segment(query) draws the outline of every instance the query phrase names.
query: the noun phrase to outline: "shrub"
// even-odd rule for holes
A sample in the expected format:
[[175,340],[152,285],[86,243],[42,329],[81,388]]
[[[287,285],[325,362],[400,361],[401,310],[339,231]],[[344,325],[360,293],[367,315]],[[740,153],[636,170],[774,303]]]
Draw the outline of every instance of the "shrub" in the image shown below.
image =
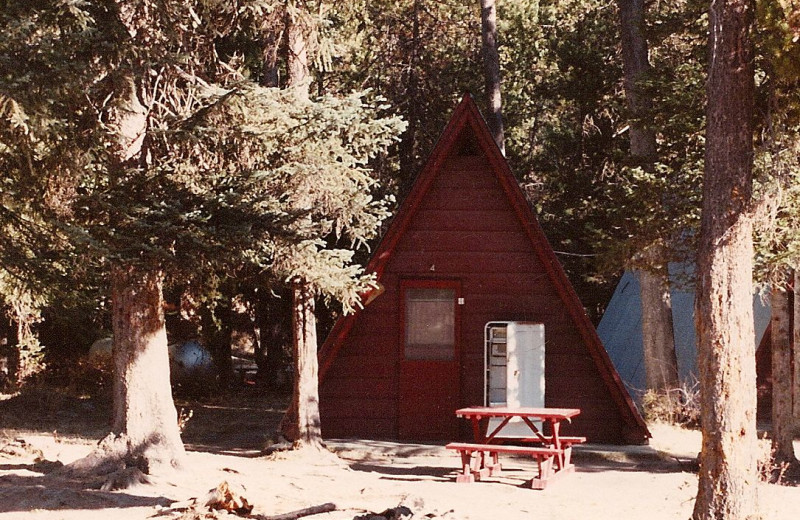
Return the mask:
[[694,385],[685,384],[681,387],[661,392],[649,390],[645,393],[642,399],[643,415],[647,421],[668,423],[688,427],[698,427],[700,422],[699,386],[695,381]]

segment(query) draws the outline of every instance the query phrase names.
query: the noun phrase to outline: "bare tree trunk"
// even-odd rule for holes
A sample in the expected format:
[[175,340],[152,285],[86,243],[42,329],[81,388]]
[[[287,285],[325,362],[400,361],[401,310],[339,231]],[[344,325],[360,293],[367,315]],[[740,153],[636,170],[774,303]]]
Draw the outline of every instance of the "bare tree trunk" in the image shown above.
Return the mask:
[[113,359],[114,367],[112,431],[91,454],[65,467],[66,472],[79,476],[100,476],[104,487],[109,489],[122,488],[143,480],[143,475],[166,474],[181,465],[185,454],[171,391],[166,331],[164,318],[162,289],[163,275],[160,271],[118,266],[112,269]]
[[287,62],[288,74],[288,87],[293,89],[298,96],[304,99],[308,99],[309,95],[310,78],[308,56],[308,48],[306,34],[307,29],[303,22],[303,12],[291,2],[287,11],[286,29],[288,44],[288,58]]
[[13,302],[10,306],[10,326],[12,330],[9,345],[6,349],[8,353],[8,383],[10,387],[18,389],[22,387],[27,379],[39,372],[44,368],[41,358],[41,352],[42,348],[32,326],[38,319],[37,315],[25,303]]
[[795,462],[793,442],[794,426],[792,411],[792,374],[791,321],[789,293],[787,287],[773,286],[771,290],[771,341],[772,385],[772,448],[776,462]]
[[642,304],[642,329],[643,349],[646,378],[646,389],[667,395],[669,390],[678,388],[680,384],[677,366],[677,359],[674,344],[674,335],[670,291],[667,283],[668,279],[666,265],[656,271],[644,270],[639,271],[640,292]]
[[794,429],[796,435],[800,434],[800,271],[795,270],[793,289],[794,290],[793,323],[792,362],[793,366],[792,379],[792,391],[793,415],[795,428]]
[[322,443],[318,393],[318,370],[316,324],[314,291],[310,284],[302,280],[294,280],[293,285],[293,306],[292,315],[294,360],[294,391],[290,409],[294,415],[284,431],[284,436],[293,442],[293,447],[321,447]]
[[708,100],[705,165],[700,241],[697,266],[696,329],[698,333],[698,364],[700,380],[702,441],[698,490],[693,515],[694,520],[747,519],[757,515],[757,493],[756,382],[754,333],[752,307],[752,221],[748,214],[752,193],[753,130],[754,96],[753,53],[750,39],[755,9],[749,0],[722,0],[713,2],[710,9]]
[[482,48],[484,66],[485,88],[485,94],[487,98],[489,109],[488,125],[494,139],[501,151],[505,156],[504,133],[502,110],[500,65],[497,38],[497,26],[495,0],[481,0]]
[[170,384],[168,350],[163,308],[163,274],[157,270],[146,271],[131,267],[118,267],[113,270],[112,292],[114,344],[113,348],[114,366],[116,375],[113,388],[114,400],[113,433],[126,436],[131,452],[142,454],[150,471],[155,467],[177,467],[184,455],[184,448],[181,439]]
[[200,311],[203,339],[206,346],[211,353],[215,368],[218,384],[218,389],[230,389],[234,379],[234,372],[231,347],[233,330],[231,300],[227,295],[227,288],[222,290],[224,298],[219,301],[213,309],[206,305]]
[[[642,324],[643,348],[646,377],[646,389],[660,393],[679,387],[679,381],[674,336],[669,275],[663,246],[656,242],[641,252],[641,260],[648,266],[639,271],[640,292],[642,305]],[[618,0],[624,77],[623,82],[626,99],[630,115],[630,152],[633,165],[652,171],[657,157],[657,146],[655,132],[648,122],[653,100],[642,88],[642,82],[651,70],[648,58],[648,45],[643,32],[645,21],[645,0]]]
[[[163,295],[163,274],[159,269],[120,264],[112,267],[111,277],[112,289],[113,362],[114,366],[112,431],[91,454],[65,467],[65,471],[80,476],[102,476],[104,488],[122,488],[143,480],[143,476],[168,472],[180,465],[185,454],[171,391]],[[115,164],[111,165],[112,172],[140,164],[147,127],[147,109],[140,103],[134,78],[128,76],[117,78],[115,95],[109,114],[108,127],[115,142],[112,149]]]
[[623,85],[630,116],[630,145],[632,158],[640,164],[650,168],[657,155],[657,146],[654,129],[649,124],[649,117],[652,106],[652,97],[642,90],[642,81],[651,70],[648,58],[648,45],[643,33],[645,18],[645,7],[644,0],[617,0],[620,20],[620,28],[623,64]]

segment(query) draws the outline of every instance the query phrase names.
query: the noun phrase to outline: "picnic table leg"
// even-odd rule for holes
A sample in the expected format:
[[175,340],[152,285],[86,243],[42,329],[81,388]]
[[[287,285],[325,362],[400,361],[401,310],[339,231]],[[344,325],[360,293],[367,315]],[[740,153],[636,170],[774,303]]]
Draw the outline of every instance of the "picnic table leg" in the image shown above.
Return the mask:
[[498,452],[490,452],[491,462],[484,463],[489,471],[489,476],[497,476],[502,474],[502,465],[499,461],[499,456]]
[[[494,476],[500,474],[502,467],[498,460],[498,455],[495,451],[490,453],[491,458],[491,462],[487,461],[485,452],[479,452],[478,459],[479,463],[474,472],[477,478],[488,476]],[[473,430],[473,437],[477,443],[483,443],[487,442],[488,433],[489,417],[480,418],[476,416],[470,417]]]
[[564,468],[564,457],[561,443],[560,438],[560,421],[555,420],[551,420],[550,423],[552,431],[552,436],[553,440],[554,448],[560,451],[556,461],[557,469],[560,470]]
[[477,416],[470,416],[473,432],[473,437],[476,443],[482,443],[485,439],[486,434],[486,430],[488,427],[489,418],[481,418]]
[[472,459],[472,452],[465,450],[461,450],[460,453],[462,465],[462,474],[457,475],[456,480],[457,483],[471,483],[475,481],[474,474],[473,476],[471,457]]
[[536,455],[539,471],[539,476],[530,480],[530,488],[541,490],[545,489],[548,483],[554,475],[553,467],[554,455]]

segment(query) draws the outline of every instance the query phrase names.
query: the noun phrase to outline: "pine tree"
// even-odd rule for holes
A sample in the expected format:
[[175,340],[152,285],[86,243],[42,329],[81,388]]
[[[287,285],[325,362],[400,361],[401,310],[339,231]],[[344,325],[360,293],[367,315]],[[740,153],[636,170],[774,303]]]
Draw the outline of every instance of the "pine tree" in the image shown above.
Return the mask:
[[696,323],[698,335],[698,364],[700,376],[702,443],[698,490],[693,516],[694,520],[745,519],[754,517],[757,512],[757,497],[755,352],[752,307],[752,218],[749,214],[752,192],[754,89],[753,51],[751,40],[754,18],[754,4],[747,0],[728,0],[711,6],[709,19],[710,29],[709,39],[710,61],[708,84],[708,121],[701,232],[698,256],[698,284],[696,306]]
[[[211,273],[237,273],[240,269],[259,270],[272,279],[306,278],[316,292],[343,300],[346,309],[356,304],[358,291],[370,282],[352,262],[352,248],[368,240],[386,214],[386,201],[372,198],[373,181],[365,164],[395,139],[402,126],[397,118],[376,116],[387,108],[359,94],[308,102],[253,82],[245,58],[251,37],[266,32],[259,14],[273,9],[271,2],[246,2],[241,5],[155,0],[67,3],[54,0],[15,6],[2,12],[9,58],[5,62],[2,90],[17,112],[30,117],[41,145],[31,154],[31,138],[19,138],[15,149],[2,149],[2,159],[44,186],[51,172],[58,172],[60,202],[38,210],[34,189],[23,200],[42,215],[41,220],[60,234],[64,259],[80,250],[84,269],[95,267],[109,276],[113,293],[115,381],[113,430],[95,452],[65,469],[77,475],[103,475],[111,488],[179,467],[183,452],[170,390],[162,295],[164,281],[200,279]],[[3,131],[22,134],[21,117],[5,118]],[[31,245],[31,252],[47,252],[45,240]],[[351,241],[337,247],[337,239]]]

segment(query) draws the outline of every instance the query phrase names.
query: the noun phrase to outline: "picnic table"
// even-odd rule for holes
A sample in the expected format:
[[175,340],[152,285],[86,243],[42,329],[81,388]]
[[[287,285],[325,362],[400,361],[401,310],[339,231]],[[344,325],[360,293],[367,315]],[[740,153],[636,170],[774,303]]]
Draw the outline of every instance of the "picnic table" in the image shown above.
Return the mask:
[[[532,489],[543,489],[556,478],[574,471],[574,466],[571,462],[572,445],[585,442],[585,437],[566,437],[561,435],[560,429],[562,421],[569,421],[580,413],[580,409],[564,408],[549,408],[469,407],[457,410],[456,415],[471,421],[474,439],[474,443],[454,442],[447,444],[446,448],[458,451],[462,462],[462,473],[457,476],[456,481],[466,483],[490,476],[501,475],[502,467],[498,459],[498,453],[529,455],[538,462],[538,475],[529,481]],[[520,420],[530,428],[530,436],[508,438],[501,435],[503,429],[511,420]],[[500,422],[489,431],[490,419],[499,418]],[[542,428],[536,426],[537,421],[542,423]],[[504,444],[512,441],[516,444]]]

